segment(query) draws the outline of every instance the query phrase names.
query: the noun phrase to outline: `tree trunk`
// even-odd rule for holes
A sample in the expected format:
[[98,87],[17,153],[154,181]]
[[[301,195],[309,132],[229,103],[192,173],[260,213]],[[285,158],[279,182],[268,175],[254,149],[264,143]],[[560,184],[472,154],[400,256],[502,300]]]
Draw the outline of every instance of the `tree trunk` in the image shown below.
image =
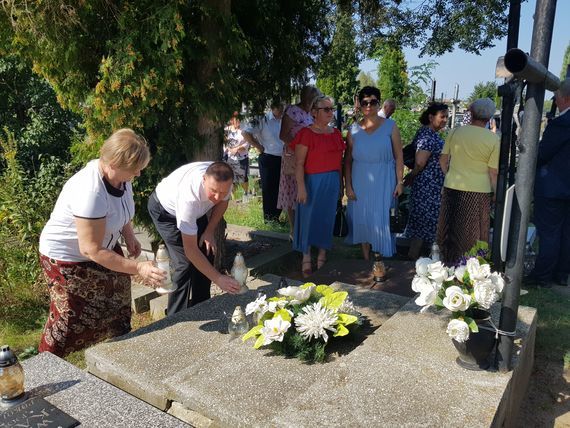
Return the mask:
[[[204,15],[200,25],[201,33],[206,41],[208,54],[196,70],[199,82],[206,88],[211,86],[218,63],[223,56],[223,51],[227,43],[220,35],[218,17],[229,18],[231,13],[231,0],[209,0],[208,5],[214,13]],[[203,143],[200,149],[195,151],[194,161],[208,161],[221,159],[222,149],[222,136],[221,132],[222,124],[213,119],[218,115],[213,111],[206,111],[198,116],[197,127],[198,134]],[[216,250],[214,266],[219,270],[223,267],[223,263],[225,251],[225,233],[226,223],[223,219],[215,232]]]

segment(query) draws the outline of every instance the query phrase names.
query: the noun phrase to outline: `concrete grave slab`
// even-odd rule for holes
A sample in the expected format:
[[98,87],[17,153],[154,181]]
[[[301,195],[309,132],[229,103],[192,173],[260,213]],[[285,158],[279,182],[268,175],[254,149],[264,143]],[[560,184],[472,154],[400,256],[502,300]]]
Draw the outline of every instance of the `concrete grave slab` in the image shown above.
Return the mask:
[[419,308],[409,298],[346,284],[334,284],[347,290],[358,307],[370,320],[366,335],[357,335],[341,344],[326,364],[310,364],[276,355],[271,350],[256,350],[238,340],[230,341],[226,333],[227,315],[239,304],[244,308],[261,290],[273,296],[281,277],[269,275],[250,283],[251,291],[239,296],[222,295],[113,341],[97,345],[85,352],[89,371],[162,409],[176,409],[175,414],[196,426],[258,427],[273,426],[474,426],[500,426],[515,417],[518,403],[517,391],[524,393],[532,365],[536,313],[534,309],[519,307],[518,348],[514,357],[515,371],[505,374],[467,371],[455,363],[457,353],[445,331],[448,320],[448,313],[419,313]]
[[187,424],[165,413],[88,373],[83,371],[54,355],[46,352],[31,358],[22,362],[25,375],[25,388],[30,397],[41,397],[81,422],[81,427],[90,428],[114,428],[118,427],[141,428],[153,427],[170,428],[188,427]]

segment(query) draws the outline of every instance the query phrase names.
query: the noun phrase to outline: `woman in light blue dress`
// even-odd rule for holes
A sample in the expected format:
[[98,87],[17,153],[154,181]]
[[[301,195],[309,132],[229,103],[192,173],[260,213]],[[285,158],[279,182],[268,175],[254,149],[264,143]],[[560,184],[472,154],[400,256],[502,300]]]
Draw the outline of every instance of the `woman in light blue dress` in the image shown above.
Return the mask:
[[380,91],[376,88],[367,86],[360,90],[358,97],[363,117],[361,122],[353,126],[347,137],[347,152],[345,158],[345,181],[348,204],[347,212],[349,231],[346,242],[350,244],[361,244],[365,261],[369,259],[370,249],[387,257],[391,257],[395,251],[395,241],[390,231],[390,209],[394,204],[394,199],[403,192],[403,155],[399,129],[393,120],[379,117],[378,112],[380,105]]

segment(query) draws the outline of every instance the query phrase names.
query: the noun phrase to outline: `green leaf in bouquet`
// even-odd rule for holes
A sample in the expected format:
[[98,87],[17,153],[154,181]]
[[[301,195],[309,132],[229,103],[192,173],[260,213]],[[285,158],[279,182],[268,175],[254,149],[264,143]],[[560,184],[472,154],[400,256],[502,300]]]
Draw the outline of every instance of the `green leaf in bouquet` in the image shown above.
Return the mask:
[[262,325],[258,324],[252,328],[242,337],[242,341],[244,342],[251,338],[252,338],[260,334],[261,330],[263,327]]
[[339,313],[341,314],[338,314],[338,325],[345,325],[343,326],[349,325],[356,322],[358,319],[356,316],[343,313]]
[[316,286],[317,285],[311,282],[307,282],[309,283],[305,283],[300,286],[301,289],[306,289],[312,286]]
[[443,301],[440,295],[438,294],[436,297],[434,304],[437,308],[443,308],[444,306]]
[[326,296],[333,293],[334,291],[335,290],[331,287],[327,285],[318,285],[315,290],[316,292],[321,294],[322,296]]
[[468,325],[470,329],[470,331],[474,333],[478,333],[479,331],[478,327],[476,323],[472,318],[466,316],[465,315],[464,320]]
[[339,292],[334,292],[323,297],[320,300],[321,305],[326,308],[331,309],[338,309],[343,303],[348,295],[348,293],[344,291],[337,291]]
[[274,315],[273,318],[276,318],[277,316],[281,316],[281,318],[285,321],[291,322],[292,318],[290,314],[287,310],[283,309],[279,309]]
[[265,339],[263,335],[261,334],[260,334],[256,341],[254,345],[255,350],[256,349],[257,349],[264,345],[263,344]]
[[332,335],[335,337],[345,336],[349,334],[349,330],[343,325],[342,324],[338,324],[337,327],[337,331]]

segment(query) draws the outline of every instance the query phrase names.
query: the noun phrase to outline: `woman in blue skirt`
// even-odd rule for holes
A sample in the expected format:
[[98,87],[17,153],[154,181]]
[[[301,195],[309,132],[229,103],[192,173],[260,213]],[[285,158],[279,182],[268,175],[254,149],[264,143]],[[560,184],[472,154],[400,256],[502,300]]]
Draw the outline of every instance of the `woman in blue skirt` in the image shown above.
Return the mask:
[[293,248],[303,254],[301,271],[305,278],[312,274],[311,245],[319,249],[317,259],[317,270],[326,262],[326,251],[331,248],[337,201],[342,189],[342,160],[345,144],[339,130],[329,126],[334,112],[333,101],[330,97],[318,96],[312,103],[311,111],[314,121],[312,125],[299,131],[291,145],[295,151],[296,161],[296,178],[298,190],[294,234]]

